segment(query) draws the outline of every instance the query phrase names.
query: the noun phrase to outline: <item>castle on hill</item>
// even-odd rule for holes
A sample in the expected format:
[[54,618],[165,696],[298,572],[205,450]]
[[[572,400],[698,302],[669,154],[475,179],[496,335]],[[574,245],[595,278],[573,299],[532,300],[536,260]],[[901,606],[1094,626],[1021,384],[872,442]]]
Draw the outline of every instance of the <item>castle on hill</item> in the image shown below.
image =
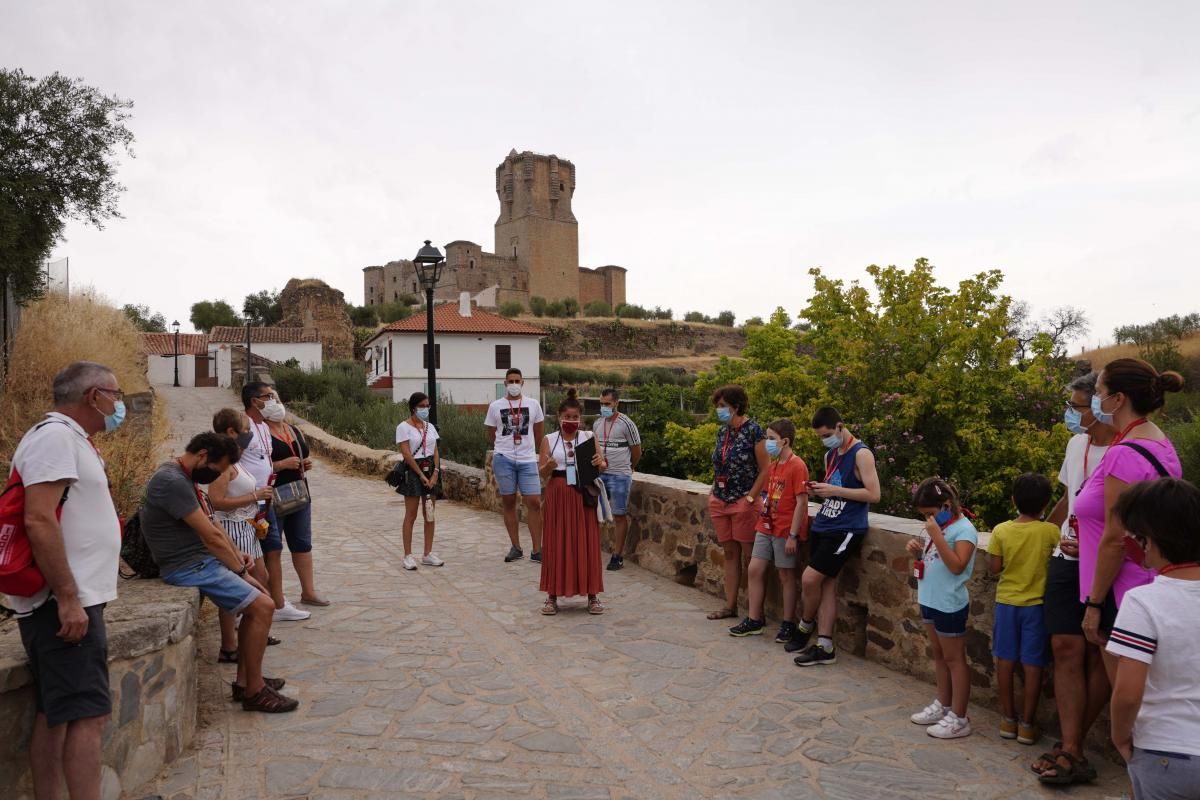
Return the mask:
[[[589,268],[579,266],[578,223],[570,205],[576,186],[576,169],[572,161],[526,151],[519,153],[514,148],[496,169],[496,189],[501,209],[496,222],[494,252],[485,252],[480,244],[458,239],[445,245],[446,264],[440,285],[435,292],[436,301],[456,301],[462,292],[468,292],[478,306],[496,308],[513,300],[528,309],[531,296],[552,301],[576,297],[581,307],[598,300],[615,307],[626,302],[625,281],[626,268],[613,265]],[[422,290],[411,260],[395,260],[381,266],[364,267],[364,298],[367,306],[396,302],[402,295],[420,295]]]

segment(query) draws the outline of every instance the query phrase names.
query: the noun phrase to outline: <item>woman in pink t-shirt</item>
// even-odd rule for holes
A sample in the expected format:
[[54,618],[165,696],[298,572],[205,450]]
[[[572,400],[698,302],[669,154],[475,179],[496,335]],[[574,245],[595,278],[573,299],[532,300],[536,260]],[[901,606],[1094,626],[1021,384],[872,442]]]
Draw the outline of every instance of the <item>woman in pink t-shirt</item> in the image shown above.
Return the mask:
[[[1149,364],[1139,359],[1123,358],[1109,363],[1100,374],[1091,406],[1098,421],[1112,425],[1119,433],[1099,466],[1085,484],[1074,505],[1079,525],[1079,556],[1081,601],[1087,605],[1082,628],[1089,641],[1103,646],[1126,591],[1151,582],[1155,573],[1142,567],[1125,548],[1125,532],[1112,511],[1117,499],[1131,484],[1166,476],[1181,477],[1181,463],[1170,440],[1147,416],[1164,405],[1164,393],[1182,390],[1183,378],[1176,372],[1159,373]],[[1105,652],[1105,664],[1111,681],[1115,659]]]

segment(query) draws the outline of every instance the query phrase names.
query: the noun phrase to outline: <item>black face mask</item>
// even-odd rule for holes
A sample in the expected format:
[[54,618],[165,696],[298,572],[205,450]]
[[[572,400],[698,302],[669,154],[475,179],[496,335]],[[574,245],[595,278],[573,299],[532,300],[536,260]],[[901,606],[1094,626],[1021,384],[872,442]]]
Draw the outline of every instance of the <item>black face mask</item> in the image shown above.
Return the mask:
[[236,440],[240,450],[245,450],[252,441],[253,439],[253,433],[248,431],[247,432],[238,434]]
[[204,485],[210,484],[221,476],[222,472],[210,465],[197,466],[192,472],[191,477],[193,483]]

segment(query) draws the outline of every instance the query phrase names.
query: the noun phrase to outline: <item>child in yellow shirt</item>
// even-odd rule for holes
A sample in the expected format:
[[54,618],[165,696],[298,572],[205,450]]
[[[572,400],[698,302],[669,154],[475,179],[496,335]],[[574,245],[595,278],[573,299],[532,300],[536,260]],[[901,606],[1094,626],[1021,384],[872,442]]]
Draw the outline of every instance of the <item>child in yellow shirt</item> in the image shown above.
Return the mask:
[[[1015,480],[1012,489],[1012,500],[1019,513],[1018,519],[995,526],[988,545],[991,573],[1000,575],[994,612],[993,654],[997,661],[997,679],[1003,714],[1000,736],[1031,745],[1040,737],[1036,724],[1036,712],[1041,690],[1043,670],[1047,662],[1047,637],[1042,608],[1049,556],[1060,539],[1060,528],[1041,519],[1051,499],[1051,485],[1044,476],[1026,472]],[[1013,679],[1017,661],[1022,665],[1024,690],[1021,714],[1018,722],[1014,693]]]

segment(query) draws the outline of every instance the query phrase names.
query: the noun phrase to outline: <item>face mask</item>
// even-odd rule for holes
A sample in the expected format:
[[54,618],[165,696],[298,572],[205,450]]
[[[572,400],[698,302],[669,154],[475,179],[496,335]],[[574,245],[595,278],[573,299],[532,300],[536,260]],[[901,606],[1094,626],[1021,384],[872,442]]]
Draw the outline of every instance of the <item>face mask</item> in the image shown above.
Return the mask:
[[124,422],[126,415],[126,409],[125,404],[120,400],[114,401],[114,408],[113,413],[104,417],[105,427],[105,431],[110,433],[118,429]]
[[614,409],[610,407],[606,406],[601,406],[600,411],[601,417],[606,419],[611,418],[614,414]]
[[[1096,420],[1102,424],[1111,425],[1113,422],[1113,414],[1102,411],[1102,404],[1103,400],[1097,395],[1093,395],[1091,402],[1092,413]],[[1103,399],[1108,399],[1108,396]]]
[[940,526],[944,526],[949,523],[953,515],[951,510],[947,509],[944,509],[934,516],[934,518],[936,523]]
[[506,391],[509,397],[515,398],[520,396],[522,391],[522,385],[519,383],[510,383],[506,385]]
[[221,471],[209,465],[197,467],[192,471],[191,478],[194,484],[207,485],[218,479],[221,475]]
[[1088,430],[1082,423],[1082,414],[1075,407],[1069,407],[1065,410],[1064,417],[1064,421],[1069,431],[1074,434],[1086,434]]
[[416,414],[417,418],[423,421],[428,420],[430,409],[427,407],[420,407],[416,409]]
[[240,450],[245,450],[253,440],[253,434],[248,431],[247,432],[238,434],[236,440]]
[[834,433],[821,438],[822,444],[828,449],[833,449],[841,446],[843,442],[841,434],[837,433]]
[[717,407],[716,412],[719,421],[723,423],[728,423],[732,417],[732,410],[728,407]]
[[579,428],[579,423],[572,421],[563,421],[560,425],[561,432],[564,436],[573,437],[577,432]]
[[264,419],[275,422],[283,421],[286,416],[286,408],[282,403],[276,400],[271,400],[263,407],[262,412]]
[[774,458],[778,457],[782,449],[782,444],[780,440],[768,439],[765,442],[766,451],[769,457]]

